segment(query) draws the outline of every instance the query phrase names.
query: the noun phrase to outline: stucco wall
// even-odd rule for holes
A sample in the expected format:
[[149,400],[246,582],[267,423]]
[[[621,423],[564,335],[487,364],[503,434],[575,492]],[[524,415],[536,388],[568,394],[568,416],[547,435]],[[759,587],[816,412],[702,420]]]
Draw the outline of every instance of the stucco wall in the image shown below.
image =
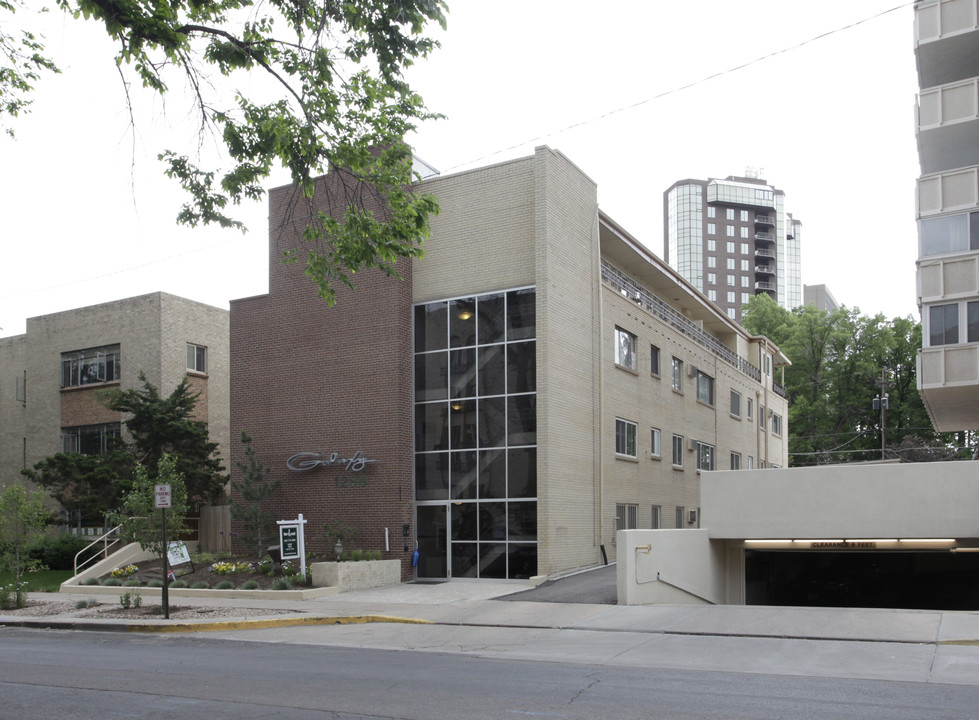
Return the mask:
[[955,462],[864,465],[845,465],[777,470],[705,473],[701,479],[703,525],[710,528],[711,538],[751,539],[812,538],[979,538],[979,462]]

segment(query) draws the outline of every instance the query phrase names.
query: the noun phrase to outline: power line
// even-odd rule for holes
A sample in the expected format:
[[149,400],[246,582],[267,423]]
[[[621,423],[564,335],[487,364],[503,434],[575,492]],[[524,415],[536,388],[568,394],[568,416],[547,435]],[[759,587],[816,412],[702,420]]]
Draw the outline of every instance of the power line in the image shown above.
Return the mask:
[[574,129],[595,123],[615,115],[637,108],[668,96],[673,95],[726,75],[731,74],[782,54],[788,53],[820,40],[861,25],[914,4],[916,0],[911,0],[902,4],[842,27],[822,33],[799,43],[767,54],[748,62],[717,72],[695,81],[663,92],[635,103],[612,110],[590,119],[577,122],[560,129],[533,138],[490,153],[469,161],[457,164],[446,169],[446,173],[470,165],[477,164],[496,156],[530,144],[534,144],[546,139]]

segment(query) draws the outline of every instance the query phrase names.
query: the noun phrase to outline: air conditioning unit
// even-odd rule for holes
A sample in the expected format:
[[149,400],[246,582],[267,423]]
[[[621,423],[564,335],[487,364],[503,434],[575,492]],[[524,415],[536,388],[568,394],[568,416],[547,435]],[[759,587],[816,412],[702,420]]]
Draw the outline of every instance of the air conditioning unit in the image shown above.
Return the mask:
[[688,444],[688,449],[691,451],[695,451],[697,448],[697,442],[694,438],[690,438]]
[[696,524],[697,520],[697,510],[688,510],[688,524]]
[[697,367],[693,365],[689,365],[688,368],[688,375],[689,377],[693,377],[697,376],[698,372],[698,368]]

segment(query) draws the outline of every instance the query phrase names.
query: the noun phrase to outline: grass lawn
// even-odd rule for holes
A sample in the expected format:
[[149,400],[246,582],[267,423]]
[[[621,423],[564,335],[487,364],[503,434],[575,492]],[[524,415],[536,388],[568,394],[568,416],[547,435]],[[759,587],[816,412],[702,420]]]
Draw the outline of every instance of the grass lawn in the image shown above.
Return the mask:
[[[72,571],[66,571],[47,570],[24,574],[23,578],[28,582],[28,591],[33,592],[57,592],[62,582],[72,577]],[[0,586],[12,583],[13,579],[10,573],[6,572],[0,572]]]

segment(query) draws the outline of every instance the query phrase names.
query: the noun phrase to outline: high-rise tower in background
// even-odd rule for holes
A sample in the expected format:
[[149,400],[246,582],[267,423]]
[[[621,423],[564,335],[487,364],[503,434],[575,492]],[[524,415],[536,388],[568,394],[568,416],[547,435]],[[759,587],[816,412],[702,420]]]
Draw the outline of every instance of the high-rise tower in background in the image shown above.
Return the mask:
[[918,388],[937,431],[955,431],[979,428],[979,108],[979,5],[976,0],[930,0],[915,3],[915,48],[919,87],[916,127],[921,174],[917,184],[917,209],[919,240],[916,280],[918,304],[923,322],[923,345],[918,358]]
[[801,260],[801,223],[784,211],[784,192],[773,187],[761,178],[730,176],[724,179],[680,180],[664,192],[664,256],[667,262],[713,302],[723,309],[730,318],[740,321],[742,307],[755,294],[766,292],[783,307],[792,308],[802,304]]

